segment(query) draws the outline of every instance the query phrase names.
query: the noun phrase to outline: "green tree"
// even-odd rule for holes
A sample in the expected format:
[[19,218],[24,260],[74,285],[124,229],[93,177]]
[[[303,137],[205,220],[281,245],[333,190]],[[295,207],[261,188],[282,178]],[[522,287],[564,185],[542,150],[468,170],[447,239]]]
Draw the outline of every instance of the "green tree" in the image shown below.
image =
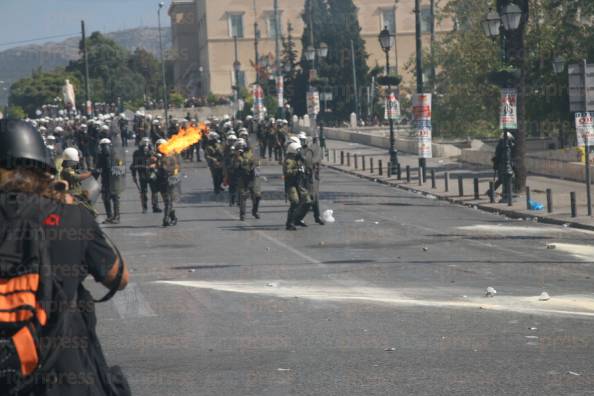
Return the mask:
[[12,119],[23,119],[27,117],[27,115],[23,108],[19,106],[12,106],[8,108],[7,117],[7,118]]
[[295,88],[298,71],[298,53],[297,55],[296,45],[292,36],[293,29],[291,23],[288,23],[287,29],[288,33],[286,37],[282,37],[282,43],[283,47],[281,55],[281,63],[283,68],[284,82],[284,94],[285,98],[294,109],[296,100],[295,95],[296,90]]
[[130,56],[128,60],[128,66],[132,71],[141,75],[144,80],[144,92],[146,96],[156,97],[160,95],[161,77],[161,69],[158,60],[149,52],[138,47]]
[[29,116],[34,116],[36,110],[40,108],[43,104],[53,103],[56,97],[62,98],[62,88],[67,78],[74,86],[77,92],[80,85],[75,75],[71,73],[67,73],[64,69],[56,69],[55,71],[49,72],[34,72],[32,76],[16,81],[10,88],[9,102],[11,106],[22,108]]
[[[368,68],[367,63],[368,56],[365,50],[365,43],[361,36],[361,29],[358,19],[358,12],[352,0],[306,0],[303,19],[306,26],[303,33],[302,40],[303,49],[311,45],[315,48],[319,48],[322,42],[326,43],[329,49],[327,58],[323,59],[317,58],[316,68],[319,72],[320,79],[317,83],[323,86],[328,85],[333,92],[333,101],[328,103],[332,116],[336,120],[344,120],[349,118],[350,113],[355,111],[355,96],[353,74],[351,46],[351,41],[354,49],[355,70],[357,75],[358,88],[367,85]],[[313,65],[302,57],[301,66],[303,72],[297,79],[301,85],[307,80]],[[311,38],[311,31],[313,27],[313,44]]]

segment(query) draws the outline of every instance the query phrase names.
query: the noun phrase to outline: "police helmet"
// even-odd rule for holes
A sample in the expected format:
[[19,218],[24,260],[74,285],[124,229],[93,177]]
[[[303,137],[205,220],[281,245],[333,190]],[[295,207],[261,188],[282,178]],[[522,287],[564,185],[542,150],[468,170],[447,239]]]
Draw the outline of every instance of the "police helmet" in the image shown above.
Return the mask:
[[23,121],[17,120],[2,119],[0,122],[0,166],[10,169],[18,167],[25,167],[29,168],[42,169],[54,174],[56,173],[55,165],[41,136],[36,129],[29,124]]
[[291,143],[290,143],[287,149],[287,154],[297,154],[301,149],[301,145],[297,143],[293,142]]
[[101,145],[111,145],[111,140],[107,138],[104,138],[99,141],[100,146]]
[[67,161],[79,162],[79,154],[78,150],[72,147],[71,147],[64,149],[63,155],[63,159]]

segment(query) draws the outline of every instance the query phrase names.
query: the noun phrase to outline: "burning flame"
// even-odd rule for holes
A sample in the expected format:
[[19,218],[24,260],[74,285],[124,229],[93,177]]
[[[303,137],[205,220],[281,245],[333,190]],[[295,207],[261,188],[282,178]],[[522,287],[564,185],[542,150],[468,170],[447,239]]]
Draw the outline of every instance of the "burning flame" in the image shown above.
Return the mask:
[[202,123],[198,127],[191,125],[187,128],[182,128],[165,143],[159,146],[159,151],[166,156],[169,156],[173,154],[179,154],[191,146],[201,141],[202,137],[207,133],[207,128],[206,124]]

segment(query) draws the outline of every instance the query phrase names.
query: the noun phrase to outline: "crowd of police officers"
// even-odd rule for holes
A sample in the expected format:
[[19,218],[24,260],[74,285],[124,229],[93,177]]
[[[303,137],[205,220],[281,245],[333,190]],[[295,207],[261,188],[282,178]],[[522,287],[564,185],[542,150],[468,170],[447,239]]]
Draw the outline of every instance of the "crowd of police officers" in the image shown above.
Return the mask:
[[[120,197],[125,188],[125,176],[129,170],[139,193],[142,212],[147,213],[150,207],[153,213],[163,213],[163,227],[177,225],[177,219],[173,204],[180,194],[180,175],[182,160],[202,162],[201,150],[211,174],[214,194],[218,199],[226,191],[229,206],[238,206],[240,221],[246,220],[247,200],[251,200],[251,214],[256,219],[260,218],[259,210],[262,197],[260,166],[264,161],[269,165],[277,163],[282,165],[286,198],[290,204],[286,222],[286,230],[296,230],[297,226],[305,227],[304,218],[311,209],[316,223],[323,225],[319,205],[320,166],[322,155],[319,138],[311,137],[284,119],[246,117],[244,121],[226,116],[221,118],[211,117],[206,121],[207,131],[200,141],[179,154],[164,155],[159,148],[182,128],[197,127],[197,120],[189,117],[177,121],[171,117],[167,120],[137,111],[132,118],[124,114],[104,113],[89,117],[78,115],[59,117],[41,117],[35,120],[27,119],[41,134],[56,163],[60,178],[70,193],[77,197],[91,209],[97,197],[101,195],[106,215],[105,224],[118,224],[120,220]],[[125,150],[129,143],[136,145],[130,166],[126,166]]]

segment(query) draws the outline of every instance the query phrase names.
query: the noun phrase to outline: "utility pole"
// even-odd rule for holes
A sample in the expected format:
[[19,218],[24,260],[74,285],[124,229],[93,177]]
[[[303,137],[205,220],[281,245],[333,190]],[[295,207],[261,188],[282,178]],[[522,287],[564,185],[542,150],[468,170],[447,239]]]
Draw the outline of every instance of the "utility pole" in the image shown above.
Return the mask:
[[275,55],[276,61],[275,63],[276,71],[277,97],[279,101],[278,105],[280,110],[281,118],[285,119],[284,104],[285,103],[281,103],[281,98],[278,90],[283,89],[280,80],[282,78],[280,58],[280,31],[281,27],[279,17],[278,0],[274,0],[274,7],[275,29]]
[[436,75],[435,70],[435,59],[434,55],[435,43],[435,0],[430,0],[430,46],[431,68],[431,93],[434,94],[435,92],[435,79]]
[[[421,29],[421,13],[420,0],[415,0],[415,22],[416,44],[416,65],[417,93],[420,94],[424,93],[423,70],[422,50]],[[426,158],[419,158],[418,161],[419,165],[419,169],[423,168],[423,178],[425,178],[426,164]]]
[[81,22],[82,42],[82,46],[84,66],[85,76],[84,74],[85,80],[85,109],[88,116],[92,110],[87,107],[91,99],[90,94],[89,74],[88,57],[86,43],[86,36],[85,23],[83,19]]
[[357,115],[358,120],[360,116],[359,103],[359,96],[357,80],[356,66],[355,59],[354,43],[352,39],[351,41],[351,54],[352,62],[353,82],[354,86],[355,104],[355,112]]
[[[397,75],[399,74],[398,51],[398,25],[397,16],[398,18],[397,10],[398,0],[395,0],[394,11],[394,48],[395,64],[394,62],[395,74]],[[399,99],[400,93],[400,89],[398,85],[396,88],[396,93],[398,101]]]
[[169,125],[168,110],[168,94],[166,81],[166,77],[164,56],[162,39],[161,24],[161,10],[164,6],[164,2],[160,2],[158,10],[158,24],[159,36],[160,54],[162,70],[163,99],[164,104],[165,120],[165,129],[166,131]]

